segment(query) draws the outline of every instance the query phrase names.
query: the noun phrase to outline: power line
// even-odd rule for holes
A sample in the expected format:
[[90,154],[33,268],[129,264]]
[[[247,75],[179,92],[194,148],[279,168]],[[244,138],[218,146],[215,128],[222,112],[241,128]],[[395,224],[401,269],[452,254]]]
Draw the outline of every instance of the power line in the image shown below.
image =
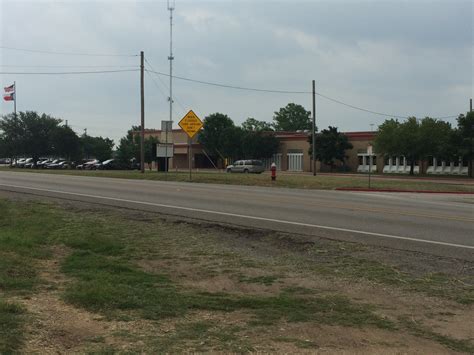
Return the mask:
[[16,65],[0,64],[0,67],[4,67],[25,68],[137,68],[137,66],[131,65]]
[[[241,90],[273,93],[296,94],[309,94],[312,92],[306,91],[297,91],[277,90],[263,89],[244,87],[230,85],[224,84],[205,81],[199,80],[178,76],[173,75],[173,79],[174,78],[186,81],[198,83],[213,86],[228,88]],[[167,76],[169,77],[170,75],[165,73],[152,70],[151,72],[160,75]]]
[[[227,88],[239,90],[271,93],[288,94],[310,94],[313,92],[307,91],[300,91],[280,90],[264,89],[245,87],[231,85],[211,82],[199,80],[178,76],[173,76],[174,78],[186,81],[198,83],[207,85]],[[316,95],[317,95],[338,104],[343,105],[347,107],[365,112],[382,116],[396,118],[405,119],[411,116],[395,115],[387,113],[379,112],[367,109],[353,105],[317,92],[316,91]],[[440,119],[454,118],[458,115],[450,115],[452,116],[434,117],[432,118]],[[169,74],[152,70],[151,72],[158,75],[169,76]]]
[[[174,99],[185,113],[187,110],[184,106],[178,99],[175,94]],[[145,58],[145,61],[147,64],[152,70],[151,71],[145,70],[148,72],[155,72],[155,71],[153,67],[149,61]],[[163,81],[159,75],[157,75],[158,78],[162,84],[165,88],[169,89],[169,88],[165,82]],[[165,96],[169,99],[170,99],[169,96]],[[152,74],[149,74],[151,78],[154,78],[150,75]],[[160,90],[161,92],[161,89]]]
[[140,70],[138,69],[126,69],[122,70],[113,70],[91,71],[75,71],[53,72],[0,72],[0,74],[9,75],[54,75],[87,74],[96,74],[109,73],[130,72],[135,72]]
[[4,49],[8,50],[28,52],[45,54],[60,55],[83,56],[106,57],[135,57],[140,56],[137,54],[114,54],[92,53],[70,52],[61,52],[53,51],[39,50],[31,49],[19,48],[4,46],[0,46],[0,49]]

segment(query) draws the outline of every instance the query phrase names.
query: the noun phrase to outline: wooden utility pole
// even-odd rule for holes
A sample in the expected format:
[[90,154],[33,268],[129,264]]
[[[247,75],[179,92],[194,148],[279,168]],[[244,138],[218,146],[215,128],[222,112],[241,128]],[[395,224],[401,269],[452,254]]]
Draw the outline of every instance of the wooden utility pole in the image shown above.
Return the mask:
[[312,130],[312,150],[313,176],[316,176],[316,156],[315,158],[316,152],[315,141],[316,121],[316,115],[315,108],[316,110],[315,96],[316,92],[315,91],[315,80],[313,80],[312,83],[312,100],[313,105],[312,109],[313,113]]
[[140,161],[141,173],[144,173],[145,169],[144,162],[144,139],[145,137],[144,133],[145,127],[145,122],[144,99],[144,53],[142,50],[140,53],[140,82],[141,104],[141,128],[140,151]]
[[[470,146],[470,150],[468,166],[468,177],[472,178],[473,176],[473,147],[472,140],[473,138],[471,134],[471,137],[470,142],[471,142]],[[470,98],[470,113],[472,113],[472,98]],[[472,133],[472,130],[471,131]]]

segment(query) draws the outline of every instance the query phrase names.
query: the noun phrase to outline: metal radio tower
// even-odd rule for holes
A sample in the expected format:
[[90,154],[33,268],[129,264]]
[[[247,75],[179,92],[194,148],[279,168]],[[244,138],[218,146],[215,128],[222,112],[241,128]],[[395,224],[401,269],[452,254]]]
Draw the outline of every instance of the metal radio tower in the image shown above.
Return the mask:
[[[175,0],[167,0],[167,7],[170,13],[170,53],[168,57],[169,62],[170,66],[169,71],[169,79],[170,81],[169,86],[170,90],[169,99],[169,120],[172,126],[172,108],[173,104],[172,87],[172,64],[174,59],[173,54],[172,39],[173,17],[173,11],[175,8]],[[168,170],[168,128],[166,131],[166,147],[165,168],[165,172],[169,171]]]

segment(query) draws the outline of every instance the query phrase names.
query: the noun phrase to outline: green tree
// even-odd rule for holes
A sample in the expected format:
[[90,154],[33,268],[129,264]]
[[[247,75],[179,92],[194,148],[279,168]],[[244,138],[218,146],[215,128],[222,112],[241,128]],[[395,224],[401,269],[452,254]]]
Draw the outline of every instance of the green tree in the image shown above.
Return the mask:
[[384,122],[379,128],[374,143],[376,151],[387,156],[396,155],[400,155],[405,156],[410,166],[410,174],[413,175],[414,171],[415,162],[419,160],[425,160],[430,156],[434,156],[446,159],[451,159],[455,154],[453,147],[453,132],[449,123],[439,120],[427,117],[419,121],[414,117],[410,117],[401,123],[396,120],[391,119]]
[[106,160],[111,158],[113,150],[114,143],[111,139],[107,138],[100,137],[95,137],[83,134],[80,138],[83,154],[84,157],[88,158],[95,158],[101,161]]
[[[132,126],[132,128],[127,131],[127,135],[120,140],[116,153],[117,160],[121,162],[123,165],[128,166],[133,158],[137,161],[140,161],[140,147],[141,137],[139,133],[140,127],[136,126]],[[158,139],[154,137],[147,137],[144,142],[144,159],[145,163],[150,163],[156,160],[156,155],[154,150],[154,146],[159,143]]]
[[[320,133],[316,134],[315,141],[315,147],[316,159],[325,164],[330,166],[332,171],[336,161],[341,161],[344,165],[346,157],[345,151],[353,148],[352,144],[348,140],[347,136],[338,131],[337,127],[328,126],[328,129],[323,129]],[[312,136],[307,137],[310,144],[309,154],[312,155]]]
[[293,103],[289,103],[286,107],[282,108],[277,112],[275,112],[273,118],[275,122],[274,124],[276,131],[288,131],[307,130],[311,130],[312,128],[311,112],[306,110],[303,106]]
[[393,119],[389,119],[379,126],[378,131],[374,140],[374,148],[376,152],[389,156],[399,155],[400,153],[399,141],[398,140],[400,132],[400,121]]
[[425,160],[429,157],[432,156],[449,160],[455,158],[456,154],[453,143],[453,130],[450,123],[440,120],[427,117],[423,119],[422,118],[419,129],[419,138],[418,143],[420,147],[420,155],[421,159]]
[[23,138],[24,128],[19,114],[15,115],[13,114],[3,115],[0,121],[0,137],[3,143],[2,154],[4,156],[12,158],[12,159],[24,154],[24,145]]
[[2,137],[6,143],[6,148],[12,155],[16,156],[23,155],[32,157],[35,162],[42,156],[53,154],[53,149],[51,140],[52,132],[57,129],[62,120],[57,119],[45,114],[39,115],[37,112],[31,111],[17,113],[16,117],[12,114],[3,116],[0,125],[2,132]]
[[468,176],[473,178],[473,166],[472,162],[474,158],[474,112],[469,112],[465,115],[461,114],[457,119],[457,128],[455,133],[456,141],[456,150],[459,156],[461,156],[463,160],[468,160]]
[[232,149],[233,141],[238,134],[238,132],[231,118],[224,114],[220,113],[215,113],[206,116],[203,122],[203,128],[199,133],[198,140],[204,147],[209,155],[214,158],[221,158],[230,157],[235,154],[235,148]]
[[272,124],[264,121],[260,121],[255,119],[256,118],[249,117],[243,122],[241,126],[243,130],[248,131],[273,131],[274,129]]
[[54,155],[63,157],[69,160],[75,161],[80,160],[81,156],[81,150],[80,139],[76,133],[68,126],[58,126],[51,132],[51,136],[50,138],[52,147],[52,152]]
[[278,151],[279,142],[274,133],[266,129],[255,129],[256,125],[243,125],[240,142],[241,150],[240,158],[248,159],[263,158],[269,158]]
[[402,155],[407,159],[410,165],[410,175],[414,175],[414,167],[415,161],[419,159],[423,154],[423,150],[421,146],[420,131],[420,125],[415,117],[409,117],[405,122],[401,123],[393,119],[386,121],[381,125],[374,141],[375,150],[387,156],[392,155]]

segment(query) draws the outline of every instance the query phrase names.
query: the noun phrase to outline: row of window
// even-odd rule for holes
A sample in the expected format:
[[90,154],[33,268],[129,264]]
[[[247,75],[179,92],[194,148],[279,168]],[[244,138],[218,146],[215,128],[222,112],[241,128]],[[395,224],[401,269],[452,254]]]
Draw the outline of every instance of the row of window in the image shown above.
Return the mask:
[[[435,159],[433,156],[428,159],[428,166],[441,167],[442,165],[442,160]],[[468,164],[468,160],[466,159],[462,160],[461,159],[452,161],[454,167],[462,166],[467,168]],[[370,165],[369,156],[358,156],[358,161],[359,165]],[[396,165],[396,157],[384,157],[384,165]],[[405,165],[410,166],[412,162],[404,157],[398,157],[398,165],[400,166]],[[377,165],[377,158],[374,156],[372,156],[372,165]],[[415,161],[414,167],[419,165],[418,161]],[[451,162],[445,162],[445,166],[449,166]]]

